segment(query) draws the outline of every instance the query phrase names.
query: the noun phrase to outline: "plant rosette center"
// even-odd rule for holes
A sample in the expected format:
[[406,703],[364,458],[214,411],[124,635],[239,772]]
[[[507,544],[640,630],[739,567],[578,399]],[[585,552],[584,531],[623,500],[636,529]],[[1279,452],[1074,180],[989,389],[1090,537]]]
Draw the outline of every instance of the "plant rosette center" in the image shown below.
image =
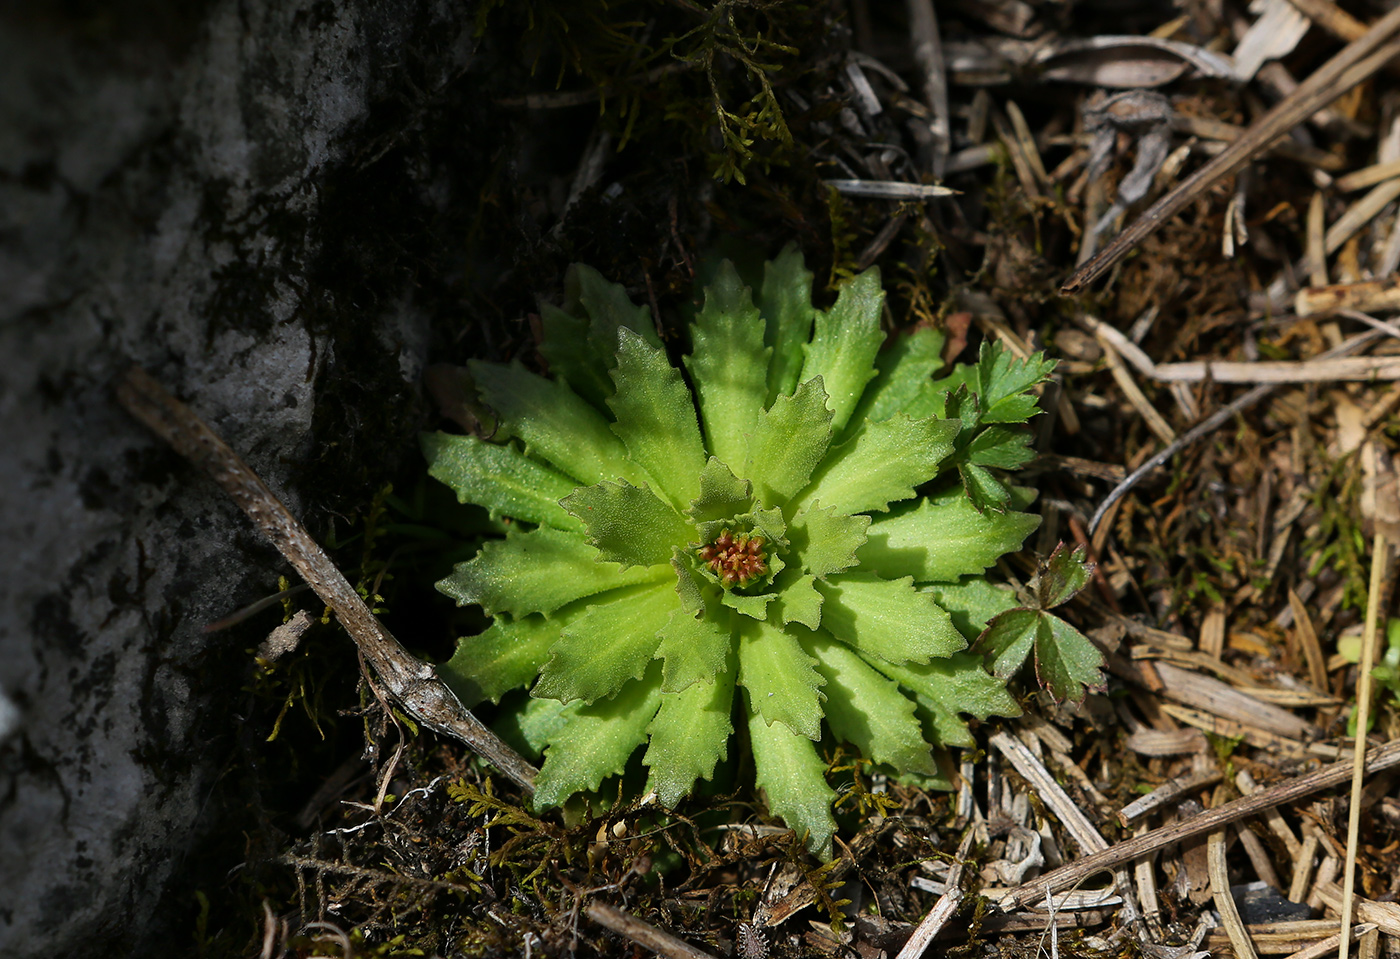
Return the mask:
[[[1038,355],[1023,363],[987,345],[977,363],[943,370],[943,334],[926,328],[882,346],[883,292],[873,269],[847,283],[828,312],[811,304],[811,275],[793,247],[765,266],[762,284],[752,291],[728,262],[720,266],[689,329],[688,379],[668,356],[648,311],[587,267],[572,268],[564,308],[542,307],[543,354],[550,377],[514,365],[474,362],[461,374],[463,391],[495,428],[484,436],[424,435],[430,473],[499,520],[502,533],[437,585],[461,604],[479,606],[493,621],[483,634],[465,637],[440,672],[468,707],[487,699],[503,703],[502,733],[544,757],[536,787],[536,805],[556,805],[621,773],[642,746],[649,787],[667,807],[716,774],[740,725],[769,807],[823,856],[830,856],[835,825],[826,758],[842,740],[903,781],[948,789],[937,756],[948,747],[975,744],[962,716],[1018,715],[1017,702],[968,646],[995,616],[1017,607],[1014,595],[984,580],[983,572],[1023,542],[1040,520],[1022,511],[1033,495],[1004,481],[1004,472],[1032,459],[1026,420],[1037,411],[1032,391],[1053,366]],[[1026,645],[1007,628],[999,669]]]

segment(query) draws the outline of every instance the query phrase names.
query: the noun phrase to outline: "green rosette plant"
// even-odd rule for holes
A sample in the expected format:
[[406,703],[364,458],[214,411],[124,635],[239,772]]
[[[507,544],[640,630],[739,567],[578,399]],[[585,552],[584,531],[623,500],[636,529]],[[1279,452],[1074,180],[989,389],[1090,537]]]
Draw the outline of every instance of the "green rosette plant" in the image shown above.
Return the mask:
[[995,616],[1018,606],[1014,595],[983,580],[982,573],[1038,526],[1038,517],[1018,511],[1031,497],[1000,477],[1032,458],[1025,422],[1038,411],[1031,390],[1053,366],[1038,355],[1019,362],[994,345],[939,379],[943,334],[924,328],[884,345],[880,275],[871,269],[845,285],[829,312],[814,308],[801,254],[791,247],[766,265],[756,296],[728,262],[722,263],[689,324],[689,353],[673,366],[647,310],[586,266],[570,270],[565,308],[543,307],[540,350],[548,377],[514,364],[472,362],[464,373],[478,396],[483,435],[426,434],[422,440],[432,475],[503,522],[506,531],[437,585],[460,604],[477,604],[493,621],[485,633],[465,638],[440,673],[469,707],[533,683],[526,705],[509,719],[515,734],[544,755],[535,800],[551,807],[622,772],[639,746],[656,798],[671,807],[725,758],[737,726],[749,739],[756,779],[772,809],[822,857],[831,853],[833,792],[819,745],[825,731],[903,777],[946,788],[935,750],[974,743],[962,716],[1019,715],[1017,702],[967,647]]

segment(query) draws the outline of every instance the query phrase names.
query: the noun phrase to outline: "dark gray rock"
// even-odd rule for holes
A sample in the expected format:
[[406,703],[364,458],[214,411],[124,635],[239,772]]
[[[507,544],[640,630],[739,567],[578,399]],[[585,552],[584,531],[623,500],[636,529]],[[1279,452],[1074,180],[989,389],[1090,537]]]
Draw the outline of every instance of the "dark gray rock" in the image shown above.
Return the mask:
[[[207,748],[202,725],[234,722],[230,704],[246,673],[213,674],[201,665],[229,639],[201,628],[269,589],[282,566],[223,496],[158,445],[113,402],[112,382],[137,361],[197,408],[296,511],[303,503],[291,480],[317,452],[313,442],[328,375],[346,365],[347,343],[368,343],[400,394],[365,398],[402,411],[422,363],[427,329],[408,276],[386,276],[378,303],[337,302],[316,284],[326,217],[360,199],[325,192],[328,181],[375,161],[392,143],[393,123],[370,123],[374,110],[405,87],[433,94],[463,72],[472,54],[470,3],[396,0],[256,0],[75,2],[26,1],[0,5],[0,477],[0,845],[0,953],[7,957],[160,954],[143,945],[160,895],[189,847],[223,755]],[[356,419],[342,396],[333,423]],[[425,186],[421,203],[447,202]]]

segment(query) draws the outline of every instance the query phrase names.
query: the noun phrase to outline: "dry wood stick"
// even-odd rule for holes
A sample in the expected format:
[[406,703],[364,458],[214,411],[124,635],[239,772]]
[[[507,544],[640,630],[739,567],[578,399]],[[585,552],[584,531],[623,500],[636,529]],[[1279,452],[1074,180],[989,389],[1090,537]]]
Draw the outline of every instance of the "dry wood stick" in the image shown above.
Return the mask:
[[1353,910],[1355,867],[1359,838],[1360,812],[1365,766],[1366,737],[1370,719],[1372,684],[1371,671],[1376,652],[1389,546],[1385,534],[1378,531],[1374,537],[1370,585],[1357,684],[1356,730],[1350,796],[1347,843],[1343,875],[1343,888],[1338,959],[1347,959]]
[[1378,71],[1400,52],[1400,45],[1392,41],[1400,26],[1400,7],[1377,20],[1363,35],[1346,46],[1257,121],[1241,137],[1154,203],[1151,207],[1065,282],[1060,291],[1067,295],[1077,293],[1107,271],[1170,218],[1181,211],[1220,179],[1239,170],[1279,137]]
[[538,771],[503,742],[463,706],[430,666],[415,657],[381,624],[333,562],[266,484],[212,429],[143,370],[133,366],[117,387],[117,396],[126,409],[193,464],[210,475],[296,569],[326,605],[332,609],[380,680],[412,717],[429,728],[462,741],[530,793]]
[[711,954],[692,946],[683,940],[610,905],[595,902],[584,909],[584,913],[595,922],[651,951],[668,959],[715,959]]
[[[1203,834],[1277,806],[1347,782],[1353,772],[1353,762],[1349,759],[1331,764],[1315,771],[1258,791],[1192,817],[1128,839],[1100,852],[1091,854],[1063,866],[1012,890],[998,900],[998,905],[1004,909],[1023,906],[1044,896],[1048,887],[1051,893],[1071,887],[1086,877],[1140,857],[1168,845]],[[1371,773],[1400,766],[1400,740],[1374,749],[1369,755],[1366,770]]]

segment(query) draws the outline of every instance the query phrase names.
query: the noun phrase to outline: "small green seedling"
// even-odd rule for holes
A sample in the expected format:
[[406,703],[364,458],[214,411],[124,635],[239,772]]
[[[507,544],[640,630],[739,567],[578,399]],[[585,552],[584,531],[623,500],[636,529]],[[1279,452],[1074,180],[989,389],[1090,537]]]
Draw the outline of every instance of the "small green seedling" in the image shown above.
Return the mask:
[[[844,286],[830,312],[814,308],[803,257],[792,247],[767,264],[755,294],[727,261],[721,266],[690,326],[683,368],[672,364],[647,310],[586,266],[570,270],[565,308],[542,308],[544,377],[517,364],[473,362],[463,375],[485,424],[482,436],[428,434],[422,439],[431,474],[508,524],[508,530],[437,585],[461,604],[477,604],[494,622],[482,635],[466,637],[440,672],[468,706],[531,685],[531,696],[512,725],[544,757],[535,796],[538,806],[555,806],[621,772],[639,747],[658,800],[672,806],[726,759],[737,724],[746,731],[757,783],[778,815],[821,857],[831,856],[834,794],[818,744],[828,734],[909,781],[947,788],[935,750],[974,743],[962,716],[1019,715],[1004,681],[1034,647],[1038,673],[1056,697],[1081,699],[1102,662],[1088,641],[1042,610],[1024,608],[982,574],[1038,527],[1039,518],[1021,511],[1034,496],[1004,477],[1033,458],[1026,421],[1038,412],[1032,390],[1053,368],[1040,354],[1020,362],[995,344],[984,345],[978,361],[939,378],[943,334],[924,328],[885,345],[879,272],[868,270]],[[1065,601],[1087,575],[1081,559],[1058,550],[1041,578],[1044,610]],[[983,645],[996,656],[994,676],[967,645],[995,620]],[[1028,646],[1008,632],[1013,614],[1023,614]]]
[[[1371,675],[1374,680],[1390,691],[1391,695],[1400,699],[1400,619],[1388,619],[1386,631],[1386,649],[1380,656],[1380,661],[1372,670]],[[1343,636],[1338,641],[1338,652],[1344,659],[1354,664],[1359,663],[1361,655],[1362,636]],[[1348,734],[1355,736],[1355,711],[1348,722]],[[1368,724],[1368,731],[1374,727],[1375,717],[1373,713]]]

